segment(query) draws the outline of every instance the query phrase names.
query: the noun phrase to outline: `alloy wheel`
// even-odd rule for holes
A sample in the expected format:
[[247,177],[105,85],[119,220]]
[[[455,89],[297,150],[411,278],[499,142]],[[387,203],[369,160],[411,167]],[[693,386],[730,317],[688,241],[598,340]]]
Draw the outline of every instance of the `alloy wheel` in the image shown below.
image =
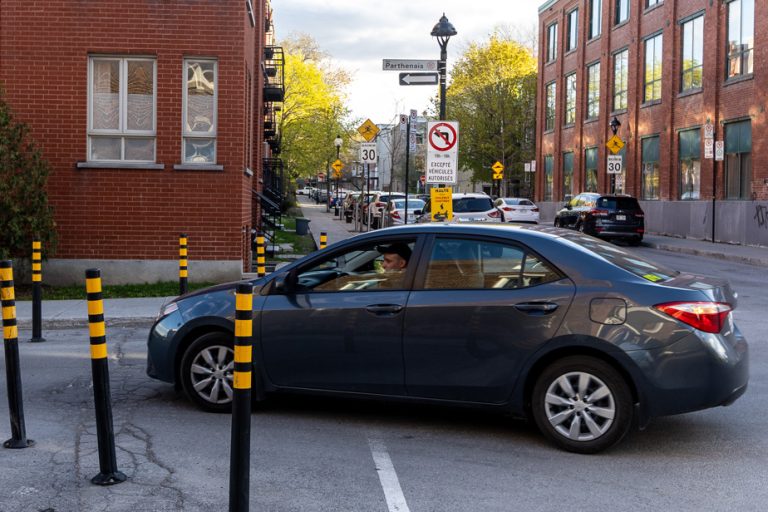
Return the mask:
[[552,427],[561,435],[573,441],[592,441],[604,435],[612,425],[616,414],[616,404],[610,388],[600,379],[590,373],[582,372],[571,372],[563,375],[552,382],[546,392],[545,399],[545,410],[547,419]]

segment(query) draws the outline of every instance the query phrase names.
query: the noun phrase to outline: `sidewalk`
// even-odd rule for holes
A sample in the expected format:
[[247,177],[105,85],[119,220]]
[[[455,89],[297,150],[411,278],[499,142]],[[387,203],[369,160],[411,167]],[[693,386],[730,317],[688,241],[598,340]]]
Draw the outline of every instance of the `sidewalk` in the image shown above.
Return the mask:
[[320,232],[326,232],[328,245],[347,239],[357,234],[354,230],[355,224],[351,223],[347,224],[342,214],[341,220],[336,216],[333,215],[333,207],[326,213],[326,205],[323,203],[317,204],[312,200],[306,196],[298,196],[297,201],[304,217],[310,220],[309,228],[317,247],[319,247],[320,241]]
[[[150,324],[156,317],[163,303],[171,299],[173,297],[150,297],[146,298],[103,299],[105,323],[109,326],[145,324]],[[43,330],[50,329],[88,326],[87,300],[47,300],[43,297],[42,308]],[[32,301],[16,301],[16,315],[19,328],[27,330],[32,328]],[[28,333],[20,334],[18,339],[26,341],[23,337]]]

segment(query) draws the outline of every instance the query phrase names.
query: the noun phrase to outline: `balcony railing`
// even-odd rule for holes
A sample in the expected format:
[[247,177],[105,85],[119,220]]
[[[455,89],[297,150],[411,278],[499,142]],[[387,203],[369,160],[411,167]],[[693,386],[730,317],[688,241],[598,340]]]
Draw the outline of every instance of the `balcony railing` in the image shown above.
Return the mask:
[[266,46],[264,49],[264,59],[263,68],[265,77],[264,94],[264,102],[283,102],[285,94],[284,83],[284,72],[285,62],[283,48],[279,46]]

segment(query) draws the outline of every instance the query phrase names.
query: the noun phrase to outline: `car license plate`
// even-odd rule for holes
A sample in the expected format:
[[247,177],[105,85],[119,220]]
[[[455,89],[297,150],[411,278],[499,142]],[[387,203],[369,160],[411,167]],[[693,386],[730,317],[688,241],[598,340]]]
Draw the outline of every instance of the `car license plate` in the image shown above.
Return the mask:
[[615,217],[617,221],[626,221],[626,215],[618,214]]

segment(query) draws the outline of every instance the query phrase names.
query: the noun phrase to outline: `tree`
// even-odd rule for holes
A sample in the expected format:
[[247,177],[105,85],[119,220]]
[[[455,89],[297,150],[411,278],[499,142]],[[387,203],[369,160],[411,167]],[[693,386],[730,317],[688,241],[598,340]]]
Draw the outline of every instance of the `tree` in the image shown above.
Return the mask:
[[506,176],[522,178],[524,162],[530,161],[534,157],[535,135],[535,104],[537,63],[533,49],[497,31],[484,44],[472,43],[458,60],[451,73],[451,83],[447,95],[448,118],[459,122],[461,129],[459,156],[461,168],[473,170],[474,181],[490,181],[492,173],[490,167],[496,161],[504,163]]
[[56,235],[52,209],[48,204],[46,188],[50,168],[41,153],[28,136],[28,127],[24,124],[16,121],[9,107],[0,93],[0,258],[5,259],[10,258],[29,257],[31,253],[31,243],[36,237],[43,242],[43,254],[51,255],[55,251]]
[[337,135],[343,136],[350,131],[343,121],[348,113],[344,105],[343,87],[349,83],[349,77],[344,70],[334,69],[327,57],[309,36],[301,35],[281,43],[285,52],[285,97],[282,108],[278,115],[281,137],[281,155],[290,178],[313,177],[319,172],[327,172],[330,161],[335,158],[335,147],[333,142]]

